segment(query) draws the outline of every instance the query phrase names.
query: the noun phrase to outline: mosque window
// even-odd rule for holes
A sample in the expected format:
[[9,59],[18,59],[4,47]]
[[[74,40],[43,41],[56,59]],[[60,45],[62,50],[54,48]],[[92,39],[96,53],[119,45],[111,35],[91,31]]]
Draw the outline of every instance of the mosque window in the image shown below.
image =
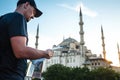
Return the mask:
[[97,65],[97,63],[94,64]]
[[97,64],[100,65],[100,63]]
[[94,65],[94,63],[91,64]]

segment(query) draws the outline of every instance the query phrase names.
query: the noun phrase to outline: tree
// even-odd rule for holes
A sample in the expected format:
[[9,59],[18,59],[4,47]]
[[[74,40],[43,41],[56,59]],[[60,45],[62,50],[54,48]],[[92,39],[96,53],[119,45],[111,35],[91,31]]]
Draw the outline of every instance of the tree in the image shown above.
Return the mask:
[[57,64],[53,65],[48,68],[47,68],[46,72],[43,72],[42,76],[43,76],[45,80],[120,80],[120,74],[116,72],[110,68],[106,68],[100,67],[96,69],[92,70],[90,70],[86,67],[80,68],[81,67],[72,68],[64,66],[60,64]]
[[53,65],[48,68],[47,67],[47,71],[42,73],[42,75],[45,79],[46,80],[68,80],[68,78],[71,72],[70,71],[71,68],[63,66],[64,65],[58,64],[54,64],[56,65]]
[[91,71],[92,76],[93,80],[118,80],[119,74],[115,72],[115,71],[110,68],[105,68],[101,67],[96,69],[95,69]]

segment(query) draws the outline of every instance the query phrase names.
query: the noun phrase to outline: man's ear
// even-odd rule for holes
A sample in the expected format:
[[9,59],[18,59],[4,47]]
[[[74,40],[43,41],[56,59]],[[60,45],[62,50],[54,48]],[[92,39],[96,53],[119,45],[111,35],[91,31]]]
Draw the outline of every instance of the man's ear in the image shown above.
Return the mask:
[[25,2],[27,3],[24,3],[24,9],[28,9],[26,8],[30,5],[29,2]]

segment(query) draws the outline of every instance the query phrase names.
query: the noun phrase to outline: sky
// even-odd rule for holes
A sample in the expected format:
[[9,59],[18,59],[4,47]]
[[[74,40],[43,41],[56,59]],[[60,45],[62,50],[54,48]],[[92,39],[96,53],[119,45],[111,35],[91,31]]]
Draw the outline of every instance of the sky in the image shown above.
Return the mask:
[[[86,45],[88,49],[90,49],[93,54],[98,54],[96,55],[102,54],[102,49],[101,30],[101,26],[103,27],[104,35],[105,39],[103,40],[105,41],[106,57],[107,59],[113,62],[113,65],[118,66],[119,66],[118,54],[117,43],[120,45],[120,21],[120,9],[119,11],[120,5],[119,6],[120,0],[35,0],[37,7],[44,13],[39,18],[35,18],[29,22],[28,21],[28,26],[29,42],[28,46],[35,48],[35,42],[36,30],[39,23],[39,44],[38,49],[45,50],[50,48],[51,49],[53,45],[57,45],[63,41],[63,38],[66,39],[70,37],[75,39],[79,42],[80,41],[80,37],[79,33],[80,29],[79,23],[80,19],[79,18],[79,14],[80,7],[81,5],[82,15],[83,13],[83,18],[84,26],[83,24],[84,35],[85,47]],[[10,12],[14,12],[16,8],[16,4],[18,0],[1,0],[0,7],[0,15],[2,15]]]

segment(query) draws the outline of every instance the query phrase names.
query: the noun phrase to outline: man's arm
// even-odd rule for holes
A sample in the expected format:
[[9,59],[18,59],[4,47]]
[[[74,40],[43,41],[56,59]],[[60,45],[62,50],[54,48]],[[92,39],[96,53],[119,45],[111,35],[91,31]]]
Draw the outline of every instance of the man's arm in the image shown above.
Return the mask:
[[26,41],[27,41],[26,37],[22,36],[14,36],[16,37],[11,37],[10,42],[11,40],[11,45],[15,56],[17,57],[15,58],[20,58],[33,59],[44,58],[48,58],[49,59],[53,54],[53,52],[49,50],[45,51],[41,50],[39,50],[29,47],[26,46]]

